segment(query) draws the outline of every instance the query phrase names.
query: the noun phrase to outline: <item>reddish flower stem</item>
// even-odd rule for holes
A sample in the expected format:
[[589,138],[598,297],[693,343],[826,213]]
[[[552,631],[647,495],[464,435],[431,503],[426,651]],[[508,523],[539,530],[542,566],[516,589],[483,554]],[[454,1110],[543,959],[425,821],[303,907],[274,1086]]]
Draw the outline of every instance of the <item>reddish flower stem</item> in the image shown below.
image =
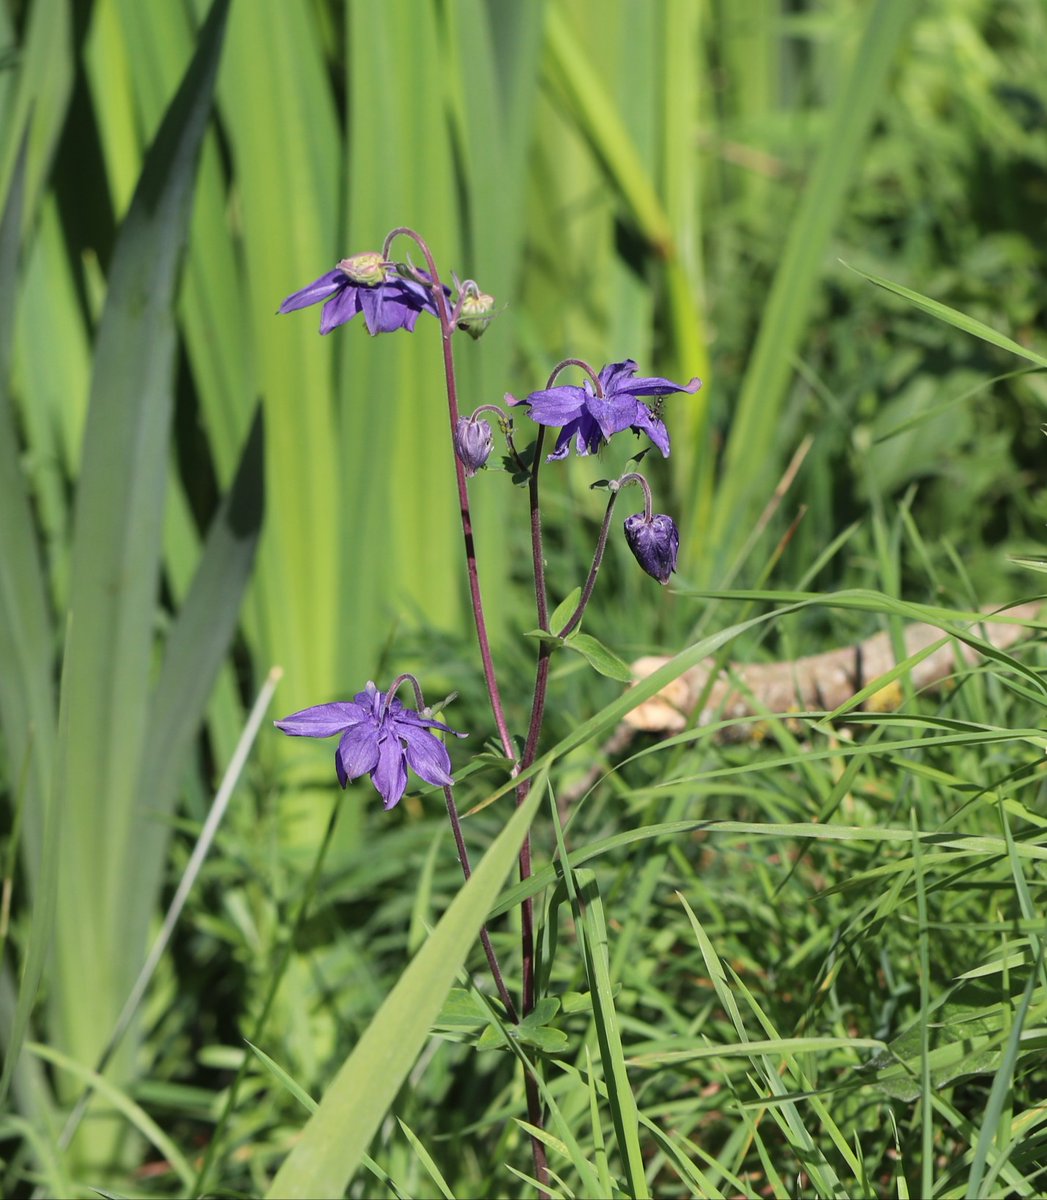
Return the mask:
[[611,518],[619,492],[615,489],[610,495],[596,545],[592,564],[577,605],[573,613],[562,629],[556,631],[558,637],[566,637],[579,625],[594,588],[606,546]]
[[[382,257],[387,259],[392,240],[400,234],[413,240],[425,258],[441,327],[443,359],[451,438],[472,608],[486,685],[495,722],[504,753],[513,763],[513,775],[518,774],[521,768],[507,725],[491,652],[480,588],[467,486],[463,465],[453,451],[453,439],[460,413],[451,340],[458,313],[450,311],[433,257],[425,240],[409,227],[397,227],[386,237]],[[523,952],[523,1016],[534,1008],[534,953],[533,902],[528,898],[520,908]],[[543,1115],[536,1081],[528,1071],[524,1078],[529,1122],[537,1128],[543,1128]],[[549,1176],[545,1146],[541,1139],[531,1136],[531,1145],[536,1177],[541,1187],[540,1196],[544,1200]],[[536,579],[540,617],[544,614],[544,629],[548,621],[543,568],[540,561],[541,541],[539,520],[536,551],[539,575]],[[531,875],[530,833],[525,836],[519,859],[521,880]],[[534,548],[536,489],[536,468],[532,474],[532,544]],[[461,855],[464,849],[464,841],[460,841],[460,825],[451,819]],[[522,804],[528,789],[523,784],[517,793],[517,805]]]
[[397,227],[386,237],[382,256],[387,258],[391,243],[396,236],[403,235],[413,240],[425,258],[441,325],[443,361],[460,516],[464,542],[471,603],[487,690],[500,741],[506,756],[515,762],[517,757],[508,729],[490,647],[477,568],[471,513],[464,469],[453,450],[453,437],[459,417],[456,379],[451,339],[454,332],[454,323],[432,254],[425,240],[411,228]]
[[[485,925],[481,928],[480,937],[494,981],[510,1022],[516,1024],[519,1020],[515,1006],[505,984],[499,964]],[[464,878],[468,881],[471,876],[471,866],[461,827],[459,816],[451,787],[446,785],[443,789],[447,809],[457,848],[458,855]]]

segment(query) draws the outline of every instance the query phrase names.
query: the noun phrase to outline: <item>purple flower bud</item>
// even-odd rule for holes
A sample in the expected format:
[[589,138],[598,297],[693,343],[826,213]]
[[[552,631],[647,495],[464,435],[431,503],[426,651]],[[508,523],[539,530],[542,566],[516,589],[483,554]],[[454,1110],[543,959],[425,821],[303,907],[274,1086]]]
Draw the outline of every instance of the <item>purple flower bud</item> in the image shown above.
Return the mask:
[[472,477],[487,462],[493,447],[493,437],[490,424],[486,420],[470,418],[459,418],[454,435],[454,446],[456,454],[463,466],[467,477]]
[[630,548],[643,570],[664,585],[676,569],[679,544],[679,532],[672,518],[664,514],[656,514],[646,521],[643,512],[627,517],[624,523],[626,538]]

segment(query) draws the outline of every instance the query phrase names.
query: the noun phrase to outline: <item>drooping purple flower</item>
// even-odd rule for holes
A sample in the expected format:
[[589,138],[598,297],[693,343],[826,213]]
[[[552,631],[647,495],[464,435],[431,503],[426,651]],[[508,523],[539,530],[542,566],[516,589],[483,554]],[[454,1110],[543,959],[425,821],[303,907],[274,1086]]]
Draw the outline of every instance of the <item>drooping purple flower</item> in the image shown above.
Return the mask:
[[616,433],[628,428],[635,433],[645,432],[665,458],[670,454],[670,442],[668,432],[663,422],[644,401],[643,397],[658,397],[680,392],[695,393],[702,383],[696,377],[684,386],[660,377],[635,377],[637,363],[632,359],[603,367],[598,376],[603,395],[599,397],[589,379],[581,385],[562,385],[534,392],[521,400],[507,396],[509,404],[529,404],[531,418],[538,424],[562,428],[548,461],[563,459],[568,455],[573,438],[577,454],[583,456],[594,453]]
[[624,523],[625,535],[630,548],[642,569],[662,584],[667,584],[670,576],[676,570],[679,545],[679,532],[672,518],[664,514],[655,514],[648,520],[642,512],[627,518]]
[[407,765],[424,781],[439,786],[451,784],[451,763],[445,745],[428,730],[437,729],[462,737],[468,736],[407,708],[395,697],[387,701],[385,693],[378,690],[373,682],[368,682],[366,690],[356,694],[351,702],[333,702],[304,709],[273,723],[288,735],[322,738],[342,734],[334,758],[340,786],[368,773],[387,810],[396,805],[407,787]]
[[379,253],[367,252],[342,260],[335,268],[284,300],[277,312],[286,313],[324,301],[320,327],[321,334],[326,334],[362,312],[368,330],[372,336],[401,329],[413,331],[419,314],[426,311],[436,315],[436,308],[431,289],[422,284],[396,275]]
[[466,477],[472,477],[486,464],[493,447],[493,436],[490,424],[487,420],[461,417],[457,423],[453,439],[456,456],[462,462]]

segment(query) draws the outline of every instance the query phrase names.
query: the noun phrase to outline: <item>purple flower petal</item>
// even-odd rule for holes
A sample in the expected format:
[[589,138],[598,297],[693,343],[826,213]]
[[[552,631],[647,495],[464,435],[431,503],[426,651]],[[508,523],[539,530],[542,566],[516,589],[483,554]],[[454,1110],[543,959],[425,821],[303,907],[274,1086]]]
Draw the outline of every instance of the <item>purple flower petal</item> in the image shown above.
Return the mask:
[[347,702],[335,702],[307,708],[275,722],[276,727],[290,735],[322,738],[331,736],[368,719],[369,714],[358,704]]
[[602,399],[592,396],[588,399],[587,412],[597,424],[604,439],[609,440],[614,434],[632,426],[636,421],[638,408],[643,407],[633,397],[624,394],[618,395],[610,394]]
[[644,431],[651,441],[660,451],[664,457],[668,457],[670,453],[670,441],[668,431],[664,423],[659,419],[654,417],[644,404],[638,402],[636,419],[632,426],[635,432]]
[[398,803],[406,788],[407,776],[403,752],[398,739],[393,736],[382,738],[378,745],[379,758],[378,763],[371,776],[374,785],[382,797],[385,809],[390,809]]
[[346,287],[325,305],[321,315],[320,334],[327,334],[337,327],[348,322],[361,311],[360,292],[366,289],[347,283]]
[[384,286],[375,287],[360,287],[359,292],[359,301],[369,333],[373,336],[380,332],[384,332],[381,326],[381,314]]
[[687,385],[680,385],[661,377],[642,377],[630,381],[624,390],[635,396],[659,396],[683,392],[693,394],[701,388],[701,381],[698,377],[692,378]]
[[352,780],[368,773],[387,809],[395,806],[406,789],[408,764],[428,783],[442,785],[451,783],[451,764],[445,745],[429,731],[435,729],[461,737],[467,736],[442,723],[405,707],[397,697],[389,698],[369,680],[365,690],[357,693],[352,702],[336,702],[305,709],[275,723],[283,731],[296,736],[327,737],[339,732],[341,736],[335,755],[336,774],[343,789]]
[[337,268],[326,273],[304,288],[288,296],[279,307],[278,312],[285,313],[315,304],[345,287],[349,282],[344,272]]
[[354,694],[354,701],[367,709],[372,716],[377,720],[385,694],[379,691],[373,681],[368,681],[365,690]]
[[598,374],[601,386],[604,392],[620,390],[635,373],[638,363],[634,360],[628,359],[620,363],[609,364],[603,367]]
[[553,453],[547,455],[547,461],[562,460],[568,456],[573,439],[576,452],[581,456],[596,452],[616,434],[627,429],[645,433],[666,458],[670,449],[669,435],[664,423],[654,415],[640,397],[665,395],[682,392],[693,393],[702,385],[697,377],[684,386],[662,377],[636,377],[637,364],[633,359],[604,366],[598,377],[603,395],[598,397],[588,381],[584,387],[565,385],[531,393],[522,401],[508,394],[504,397],[509,405],[528,404],[531,418],[538,424],[561,427]]
[[404,723],[421,728],[434,728],[451,734],[459,738],[466,738],[468,734],[456,731],[447,725],[431,718],[423,716],[414,710],[406,709],[396,715],[395,723],[397,727],[402,723]]
[[451,765],[449,755],[443,743],[432,734],[425,730],[411,727],[401,723],[396,728],[406,747],[405,754],[407,763],[420,778],[434,785],[441,786],[451,783]]
[[554,426],[561,426],[576,418],[584,411],[589,395],[583,388],[571,384],[532,393],[523,401],[530,404],[530,416],[538,424]]
[[379,760],[378,735],[373,723],[369,720],[346,729],[338,745],[336,759],[340,781],[344,787],[346,782],[357,778],[374,770]]
[[630,359],[622,363],[608,365],[601,370],[599,377],[605,393],[626,393],[636,396],[657,396],[685,392],[693,394],[701,387],[701,380],[695,377],[686,385],[680,385],[662,377],[634,377],[637,366],[636,362]]
[[547,461],[559,461],[567,457],[572,439],[574,440],[576,453],[580,456],[595,454],[600,448],[604,440],[600,427],[586,411],[576,420],[565,425],[558,437],[554,451],[547,457]]

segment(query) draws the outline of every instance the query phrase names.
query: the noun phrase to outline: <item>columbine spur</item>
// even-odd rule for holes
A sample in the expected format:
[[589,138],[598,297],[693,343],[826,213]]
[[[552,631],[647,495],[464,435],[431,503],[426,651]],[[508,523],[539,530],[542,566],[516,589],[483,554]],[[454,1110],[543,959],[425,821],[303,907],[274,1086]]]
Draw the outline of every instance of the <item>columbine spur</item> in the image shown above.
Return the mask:
[[436,316],[436,308],[431,289],[420,283],[397,276],[379,253],[367,252],[341,260],[335,268],[284,300],[277,312],[286,313],[324,301],[320,327],[321,334],[326,334],[363,312],[366,325],[371,336],[403,329],[412,332],[420,313],[429,312]]
[[398,699],[378,690],[373,682],[368,682],[366,690],[356,694],[351,702],[333,702],[304,709],[273,723],[288,735],[322,738],[342,734],[334,758],[340,786],[367,773],[388,810],[396,805],[407,787],[407,765],[422,779],[439,787],[452,783],[450,758],[443,743],[428,730],[437,729],[462,737],[468,736],[405,707]]
[[594,453],[616,433],[629,428],[635,433],[645,432],[665,458],[670,452],[669,434],[664,424],[640,397],[657,397],[680,392],[695,393],[702,383],[696,377],[684,386],[660,377],[635,377],[637,363],[632,359],[606,366],[599,372],[600,396],[588,379],[581,385],[562,385],[534,392],[521,400],[507,395],[508,404],[529,404],[531,418],[540,425],[562,427],[554,449],[547,461],[563,459],[568,455],[573,437],[577,454],[582,456]]
[[676,569],[680,537],[677,527],[672,518],[665,514],[655,514],[648,517],[643,513],[638,513],[627,518],[624,523],[625,535],[630,548],[642,569],[662,584],[667,584],[670,576]]

